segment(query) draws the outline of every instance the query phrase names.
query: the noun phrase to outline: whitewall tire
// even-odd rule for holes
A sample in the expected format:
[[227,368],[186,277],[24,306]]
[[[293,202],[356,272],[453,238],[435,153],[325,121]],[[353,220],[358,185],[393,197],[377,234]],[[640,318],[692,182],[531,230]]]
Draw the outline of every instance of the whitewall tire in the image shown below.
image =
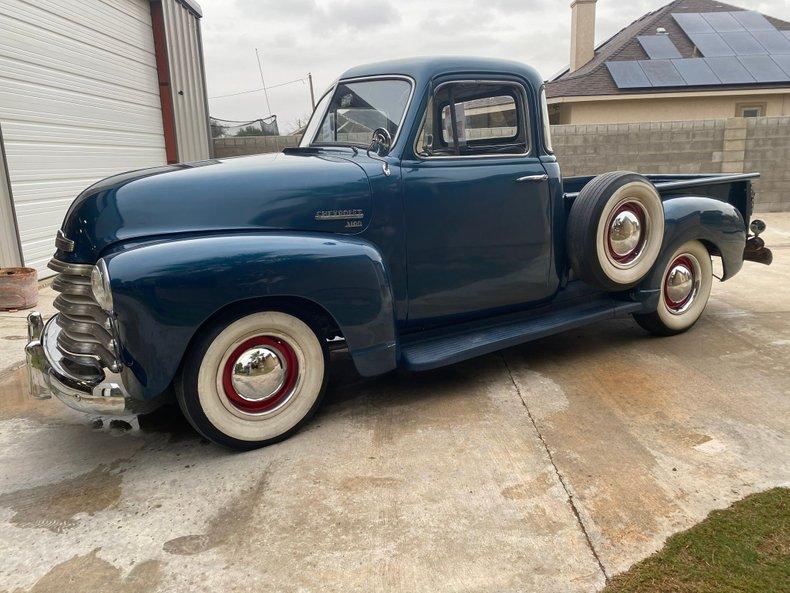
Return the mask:
[[648,274],[655,264],[662,246],[664,231],[664,218],[663,205],[659,194],[653,184],[641,175],[625,172],[613,172],[596,177],[584,187],[576,198],[570,211],[567,234],[569,259],[576,275],[585,282],[608,291],[622,291],[633,287]]
[[310,417],[317,407],[325,389],[327,373],[327,356],[325,347],[308,324],[293,315],[278,311],[264,311],[243,316],[234,320],[219,321],[201,335],[187,354],[176,388],[177,399],[187,418],[199,432],[214,442],[240,449],[250,449],[281,440],[294,432]]
[[634,318],[643,328],[657,335],[673,335],[686,331],[696,323],[702,314],[708,302],[712,286],[713,270],[710,255],[707,249],[701,242],[694,240],[682,245],[671,254],[664,264],[662,275],[658,307],[656,311],[648,314],[635,314]]

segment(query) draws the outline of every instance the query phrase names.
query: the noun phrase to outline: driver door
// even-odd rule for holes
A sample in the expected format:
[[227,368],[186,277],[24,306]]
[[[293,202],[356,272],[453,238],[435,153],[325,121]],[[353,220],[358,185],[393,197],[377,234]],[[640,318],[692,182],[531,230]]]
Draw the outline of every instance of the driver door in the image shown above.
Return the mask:
[[415,144],[415,157],[404,161],[402,167],[408,259],[409,325],[421,325],[452,317],[470,317],[549,298],[554,290],[549,284],[551,253],[551,218],[548,176],[534,149],[528,95],[521,84],[513,81],[450,81],[437,87],[427,107],[422,128]]

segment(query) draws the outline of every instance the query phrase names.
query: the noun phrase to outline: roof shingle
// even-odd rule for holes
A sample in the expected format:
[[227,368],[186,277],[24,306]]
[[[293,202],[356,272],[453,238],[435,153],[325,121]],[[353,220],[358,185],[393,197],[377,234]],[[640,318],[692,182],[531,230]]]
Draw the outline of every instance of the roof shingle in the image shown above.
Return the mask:
[[[647,14],[630,24],[598,47],[592,60],[571,74],[567,69],[548,82],[546,86],[547,98],[577,96],[584,96],[693,91],[703,87],[631,89],[619,89],[605,65],[605,61],[638,60],[650,59],[636,37],[642,35],[655,35],[657,28],[664,28],[683,58],[695,57],[695,46],[672,17],[672,13],[692,12],[697,13],[741,11],[746,9],[713,0],[674,0],[660,9]],[[790,37],[790,23],[765,15],[769,22]],[[755,88],[786,86],[786,84],[756,83],[745,88]],[[719,85],[714,87],[704,87],[707,90],[715,89],[744,88]]]

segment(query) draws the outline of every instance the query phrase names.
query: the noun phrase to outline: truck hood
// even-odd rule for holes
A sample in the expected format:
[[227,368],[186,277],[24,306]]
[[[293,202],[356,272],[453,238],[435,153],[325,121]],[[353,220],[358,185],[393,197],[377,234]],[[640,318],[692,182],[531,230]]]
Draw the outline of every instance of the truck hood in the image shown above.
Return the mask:
[[345,158],[312,152],[303,154],[270,154],[210,161],[140,170],[110,177],[88,188],[74,201],[65,218],[62,230],[66,238],[75,242],[72,252],[57,251],[57,259],[77,263],[93,263],[114,243],[184,233],[256,230],[296,230],[354,234],[364,229],[371,216],[371,195],[369,181],[362,167]]

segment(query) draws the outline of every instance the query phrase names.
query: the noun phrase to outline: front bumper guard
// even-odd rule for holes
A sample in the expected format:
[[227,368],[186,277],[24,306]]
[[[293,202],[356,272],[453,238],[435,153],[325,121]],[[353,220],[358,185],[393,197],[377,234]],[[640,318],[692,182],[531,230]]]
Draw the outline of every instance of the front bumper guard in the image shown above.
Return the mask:
[[57,348],[57,338],[60,328],[56,321],[57,315],[53,317],[45,324],[40,313],[34,312],[28,315],[28,342],[25,348],[27,364],[29,393],[36,399],[48,399],[54,396],[69,407],[85,413],[109,416],[121,416],[143,412],[141,403],[130,398],[124,389],[117,375],[105,375],[88,380],[74,375],[64,368],[61,354]]

